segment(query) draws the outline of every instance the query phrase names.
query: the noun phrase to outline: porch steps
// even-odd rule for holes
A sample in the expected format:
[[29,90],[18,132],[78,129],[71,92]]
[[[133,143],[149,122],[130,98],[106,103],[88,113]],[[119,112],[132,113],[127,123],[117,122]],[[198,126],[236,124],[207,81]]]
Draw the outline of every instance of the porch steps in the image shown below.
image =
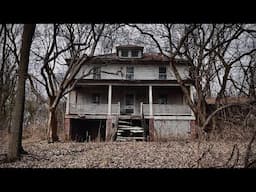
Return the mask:
[[122,119],[123,120],[118,120],[118,126],[117,130],[116,141],[135,141],[139,140],[143,141],[144,139],[144,128],[136,125],[132,125],[132,122],[130,120],[126,120]]

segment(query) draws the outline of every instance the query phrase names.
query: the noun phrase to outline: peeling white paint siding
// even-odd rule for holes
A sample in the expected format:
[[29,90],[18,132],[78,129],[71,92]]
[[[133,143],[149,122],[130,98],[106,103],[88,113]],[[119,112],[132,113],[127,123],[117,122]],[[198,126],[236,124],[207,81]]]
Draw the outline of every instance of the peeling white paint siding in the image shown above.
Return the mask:
[[190,121],[186,120],[155,120],[154,122],[154,126],[158,137],[161,138],[182,137],[187,137],[190,130]]
[[[101,79],[117,79],[121,80],[126,78],[126,67],[129,66],[133,66],[134,68],[134,79],[139,80],[158,80],[159,78],[159,65],[154,64],[136,65],[125,65],[115,64],[112,64],[108,65],[102,65],[101,70],[102,71],[101,75]],[[188,77],[188,71],[185,66],[181,65],[177,65],[178,71],[179,71],[182,78]],[[94,66],[90,66],[84,65],[76,77],[78,78],[82,76],[82,74],[87,74],[92,67]],[[167,70],[166,68],[167,74],[167,80],[174,80],[176,79],[169,65],[167,65]],[[91,74],[85,77],[83,78],[85,79],[92,79],[93,75]],[[108,74],[108,73],[112,73],[113,74]],[[108,72],[106,73],[103,72]]]
[[76,91],[71,91],[69,94],[69,100],[70,104],[76,104]]

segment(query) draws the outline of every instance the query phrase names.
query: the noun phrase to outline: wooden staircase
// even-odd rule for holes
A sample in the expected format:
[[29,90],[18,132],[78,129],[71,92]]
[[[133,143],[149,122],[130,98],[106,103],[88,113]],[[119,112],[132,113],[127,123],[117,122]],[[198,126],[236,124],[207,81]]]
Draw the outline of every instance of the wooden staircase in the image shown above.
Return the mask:
[[[146,121],[144,117],[143,103],[141,101],[141,104],[140,115],[136,116],[130,116],[132,115],[124,116],[117,116],[115,127],[115,132],[112,139],[114,141],[147,141],[148,139],[149,132],[148,127]],[[138,121],[134,121],[135,118]]]
[[119,118],[118,122],[118,126],[117,131],[116,141],[143,141],[144,139],[144,128],[139,126],[133,125],[131,120],[120,120]]

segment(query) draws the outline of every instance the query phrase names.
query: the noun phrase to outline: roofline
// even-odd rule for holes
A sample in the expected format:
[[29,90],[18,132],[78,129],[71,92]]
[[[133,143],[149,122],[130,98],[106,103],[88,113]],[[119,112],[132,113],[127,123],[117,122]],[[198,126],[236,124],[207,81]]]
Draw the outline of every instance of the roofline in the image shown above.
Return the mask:
[[116,48],[117,50],[122,49],[139,49],[143,50],[145,48],[143,46],[129,45],[131,46],[127,45],[119,45],[121,46],[116,46]]
[[[120,86],[142,86],[146,86],[150,85],[157,86],[179,86],[179,82],[178,84],[177,80],[125,80],[127,79],[122,80],[104,79],[97,80],[91,79],[79,79],[76,86],[91,85],[108,85],[110,84]],[[182,81],[188,86],[192,84],[192,80],[188,79]]]

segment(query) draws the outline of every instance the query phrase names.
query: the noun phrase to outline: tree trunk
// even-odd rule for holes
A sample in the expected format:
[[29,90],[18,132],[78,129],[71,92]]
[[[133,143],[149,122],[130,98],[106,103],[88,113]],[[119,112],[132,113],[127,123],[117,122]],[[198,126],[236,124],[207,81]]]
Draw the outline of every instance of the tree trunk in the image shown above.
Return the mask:
[[51,107],[51,106],[54,101],[55,97],[50,97],[49,102],[49,109],[48,126],[47,137],[48,143],[52,143],[58,141],[59,141],[59,136],[58,138],[57,130],[58,124],[56,114],[56,107],[52,108]]
[[24,113],[25,93],[25,84],[27,73],[29,61],[29,56],[32,39],[35,29],[36,24],[26,24],[25,23],[22,37],[21,54],[21,55],[18,72],[18,80],[17,91],[15,101],[13,121],[10,129],[8,132],[8,152],[7,156],[9,161],[14,161],[20,157],[20,153],[22,148],[22,133],[23,117]]

